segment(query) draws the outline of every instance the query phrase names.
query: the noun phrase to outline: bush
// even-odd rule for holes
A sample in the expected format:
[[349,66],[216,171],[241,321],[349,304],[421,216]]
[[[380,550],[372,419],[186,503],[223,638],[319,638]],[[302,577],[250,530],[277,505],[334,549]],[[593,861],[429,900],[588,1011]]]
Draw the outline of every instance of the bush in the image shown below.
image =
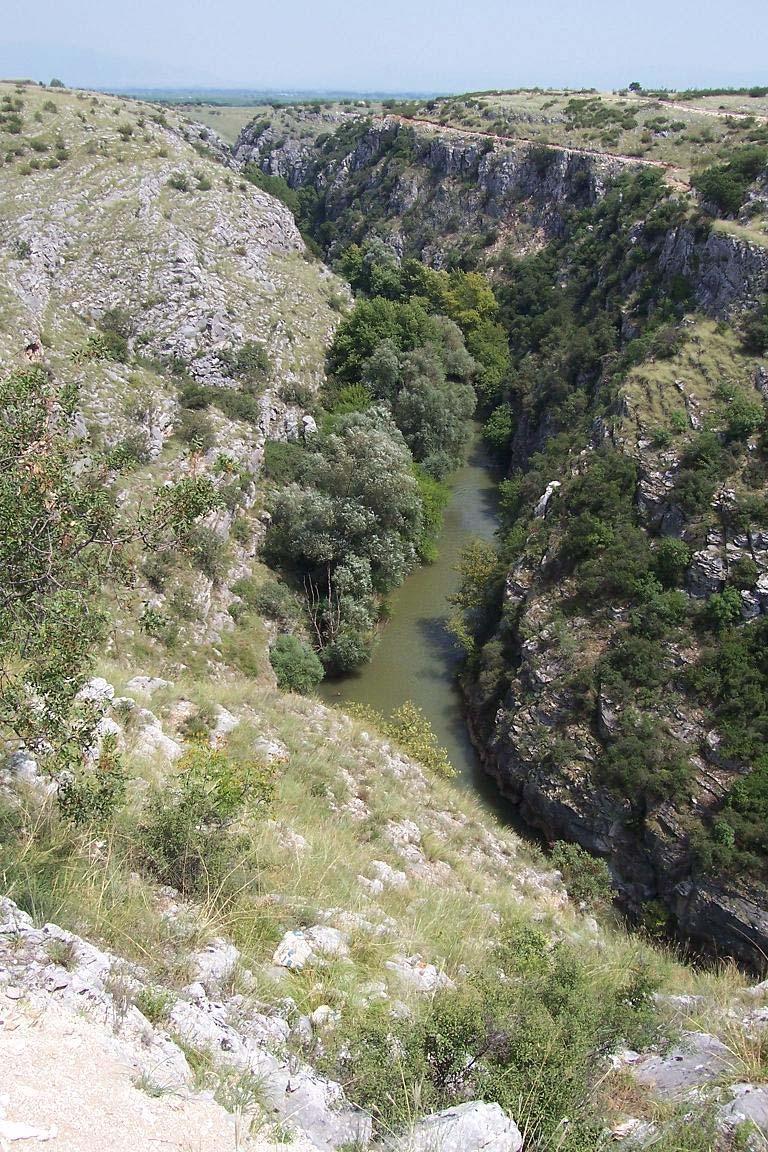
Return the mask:
[[610,872],[605,861],[592,855],[577,844],[558,841],[553,847],[550,859],[553,865],[561,872],[565,886],[571,899],[577,903],[589,909],[609,904],[612,897],[612,885]]
[[172,173],[167,182],[169,187],[181,192],[185,193],[189,191],[189,177],[183,172],[177,171]]
[[57,804],[64,818],[77,827],[92,825],[102,829],[109,825],[125,797],[127,777],[122,760],[117,751],[114,736],[105,736],[102,741],[97,761],[92,767],[72,764],[68,768],[66,758],[60,760],[57,773],[58,779]]
[[768,351],[768,309],[765,305],[756,311],[749,314],[742,323],[742,341],[745,351],[756,356],[764,356]]
[[174,433],[195,452],[206,453],[212,449],[216,442],[215,430],[211,419],[205,412],[191,409],[182,409]]
[[732,216],[736,215],[744,202],[749,185],[758,177],[768,161],[768,150],[759,147],[751,146],[740,149],[728,163],[711,166],[693,178],[693,184],[703,201],[712,204],[719,213]]
[[679,587],[684,581],[691,558],[691,550],[684,541],[671,537],[666,537],[661,540],[655,550],[653,557],[653,566],[656,574],[664,587],[669,588]]
[[654,1033],[653,983],[642,969],[626,971],[612,984],[565,943],[551,947],[545,935],[529,927],[509,925],[503,929],[501,942],[483,969],[467,974],[456,991],[440,991],[417,1009],[415,1019],[397,1020],[373,1004],[350,1019],[334,1054],[325,1058],[325,1068],[341,1080],[350,1099],[372,1112],[378,1132],[410,1124],[415,1117],[473,1099],[498,1102],[526,1131],[526,1147],[571,1152],[586,1152],[599,1146],[602,1127],[591,1091],[597,1057],[619,1045],[647,1043]]
[[248,607],[258,612],[269,619],[285,624],[296,620],[299,610],[296,598],[287,586],[277,580],[272,579],[260,584],[252,579],[245,578],[232,585],[232,591],[241,597]]
[[716,631],[721,631],[738,622],[741,617],[741,599],[736,588],[728,586],[721,592],[712,594],[707,601],[705,610],[707,619],[711,627]]
[[407,754],[438,775],[448,778],[455,776],[455,770],[451,764],[446,750],[438,745],[436,736],[428,719],[419,707],[407,701],[394,711],[386,727],[386,734],[396,741]]
[[225,370],[235,377],[250,385],[255,385],[265,380],[271,369],[271,362],[263,344],[249,339],[237,350],[221,351],[219,358]]
[[248,805],[249,813],[263,811],[271,798],[273,785],[270,773],[262,767],[250,762],[235,762],[222,752],[199,744],[189,749],[179,763],[176,776],[161,789],[156,789],[148,806],[148,814],[138,829],[138,845],[145,867],[162,882],[178,889],[187,896],[214,887],[227,868],[228,858],[237,852],[239,844],[231,829]]
[[754,560],[750,557],[742,557],[735,561],[730,570],[730,579],[736,588],[744,590],[754,587],[760,575],[760,569]]
[[228,567],[228,554],[225,540],[213,529],[204,525],[199,525],[194,527],[187,537],[187,550],[193,563],[211,580],[215,583],[220,582],[226,574]]
[[283,690],[306,694],[314,690],[323,678],[324,674],[323,666],[317,655],[309,646],[294,635],[282,634],[276,641],[270,650],[270,662],[275,672],[278,685]]

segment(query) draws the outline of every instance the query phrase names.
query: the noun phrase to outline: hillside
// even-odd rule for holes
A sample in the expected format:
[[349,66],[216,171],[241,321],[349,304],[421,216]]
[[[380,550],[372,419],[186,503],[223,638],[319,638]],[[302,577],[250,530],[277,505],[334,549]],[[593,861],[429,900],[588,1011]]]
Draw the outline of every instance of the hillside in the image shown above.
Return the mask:
[[[2,84],[0,343],[0,553],[4,593],[0,607],[0,1059],[6,1067],[0,1104],[0,1144],[79,1151],[139,1146],[335,1152],[592,1152],[621,1144],[667,1152],[732,1152],[766,1148],[765,986],[733,963],[695,964],[668,947],[654,906],[635,935],[613,911],[609,870],[569,843],[548,857],[457,786],[422,717],[406,706],[391,717],[335,712],[311,696],[319,680],[367,660],[391,592],[433,549],[450,476],[465,449],[477,397],[492,412],[489,435],[511,473],[502,489],[505,537],[499,557],[483,555],[463,598],[467,692],[492,770],[510,787],[509,708],[547,704],[536,678],[530,702],[514,684],[538,615],[544,631],[572,576],[540,564],[544,543],[530,517],[552,477],[536,452],[574,488],[602,441],[617,469],[605,482],[620,503],[630,460],[654,480],[676,472],[700,422],[732,414],[728,480],[741,497],[761,464],[752,391],[760,357],[745,348],[739,331],[703,314],[754,303],[766,284],[760,248],[694,231],[686,218],[650,227],[661,183],[634,189],[621,161],[558,154],[552,167],[504,145],[480,187],[481,157],[433,130],[344,121],[319,145],[305,122],[294,145],[256,130],[258,172],[175,112],[90,93]],[[595,636],[613,644],[635,607],[610,606],[549,631],[596,659]],[[493,284],[466,264],[483,204],[499,223]],[[648,326],[644,273],[657,293],[685,273],[686,259],[698,274],[664,325]],[[733,539],[700,540],[709,512],[697,510],[687,566],[705,588],[713,546],[731,563]],[[594,366],[633,339],[641,345],[608,396]],[[614,324],[622,307],[626,329],[613,348],[592,325],[591,276]],[[759,563],[738,568],[749,626],[762,610]],[[277,190],[294,207],[304,233],[339,259],[334,272],[310,251]],[[543,524],[555,546],[568,527],[555,496]],[[564,751],[560,731],[546,733],[536,769]],[[518,613],[513,573],[531,568],[530,595]],[[734,597],[720,592],[729,642],[746,635],[727,614]],[[643,253],[643,262],[603,243],[605,235]],[[671,355],[644,355],[652,337]],[[609,528],[633,519],[623,504]],[[534,713],[523,734],[542,735]]]

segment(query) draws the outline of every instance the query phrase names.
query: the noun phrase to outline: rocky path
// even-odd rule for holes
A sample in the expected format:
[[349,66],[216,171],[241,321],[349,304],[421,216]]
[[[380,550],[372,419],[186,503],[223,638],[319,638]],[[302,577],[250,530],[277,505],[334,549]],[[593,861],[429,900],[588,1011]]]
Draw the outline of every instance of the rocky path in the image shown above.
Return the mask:
[[517,136],[512,136],[476,129],[467,129],[450,126],[428,119],[398,115],[382,118],[386,120],[394,120],[405,126],[416,125],[433,129],[445,134],[498,141],[506,145],[524,145],[542,147],[554,152],[563,152],[595,158],[628,166],[637,166],[654,168],[664,172],[669,185],[681,191],[689,191],[691,186],[679,168],[667,162],[603,151],[597,149],[581,148]]

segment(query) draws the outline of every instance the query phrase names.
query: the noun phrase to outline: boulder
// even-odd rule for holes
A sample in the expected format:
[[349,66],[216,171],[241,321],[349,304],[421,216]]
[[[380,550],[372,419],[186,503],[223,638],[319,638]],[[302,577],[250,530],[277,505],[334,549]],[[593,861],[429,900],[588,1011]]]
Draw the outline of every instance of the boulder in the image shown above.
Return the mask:
[[313,951],[311,943],[303,932],[299,931],[287,932],[283,937],[274,953],[272,961],[274,965],[292,970],[301,970],[313,957]]
[[425,962],[419,954],[409,957],[396,956],[385,964],[386,968],[395,973],[404,983],[409,985],[419,992],[426,994],[431,993],[439,989],[452,989],[456,987],[453,981],[433,964]]
[[201,983],[209,993],[216,985],[220,985],[231,976],[240,958],[240,953],[236,947],[222,938],[215,938],[201,951],[193,954],[190,958],[190,964],[193,975],[193,981]]
[[687,589],[694,598],[705,598],[722,590],[726,581],[727,571],[720,547],[716,544],[712,544],[694,554],[687,575]]
[[390,1138],[384,1146],[392,1152],[520,1152],[523,1146],[523,1138],[516,1124],[497,1103],[487,1103],[479,1101],[470,1101],[429,1116],[417,1123],[406,1135]]
[[633,1079],[648,1088],[655,1097],[662,1099],[673,1099],[678,1098],[703,1085],[714,1081],[733,1069],[734,1057],[726,1046],[715,1036],[699,1032],[684,1033],[680,1043],[663,1054],[647,1054],[629,1065]]
[[105,708],[114,697],[115,693],[115,689],[107,680],[102,677],[94,677],[86,682],[77,693],[77,699],[86,702],[101,706]]
[[137,692],[149,696],[160,689],[172,686],[172,682],[160,677],[138,675],[129,680],[126,685],[126,689],[131,692]]
[[768,1136],[768,1088],[764,1085],[757,1085],[749,1083],[737,1083],[730,1086],[733,1099],[720,1109],[720,1118],[726,1127],[731,1128],[746,1123],[750,1123],[756,1126],[763,1136]]

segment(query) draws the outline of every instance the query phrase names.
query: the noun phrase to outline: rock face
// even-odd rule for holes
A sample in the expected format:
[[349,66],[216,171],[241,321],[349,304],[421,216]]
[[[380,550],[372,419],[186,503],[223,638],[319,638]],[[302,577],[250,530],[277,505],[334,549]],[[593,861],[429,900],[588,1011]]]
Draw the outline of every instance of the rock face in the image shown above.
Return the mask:
[[[347,1102],[340,1086],[293,1059],[284,1058],[284,1045],[290,1030],[285,1021],[264,1015],[255,1007],[244,1012],[242,997],[221,995],[223,981],[227,980],[238,957],[237,950],[225,940],[213,940],[207,950],[192,957],[192,965],[206,985],[194,981],[178,999],[170,993],[166,1022],[154,1026],[136,1006],[146,989],[141,970],[51,923],[37,930],[30,918],[8,899],[0,897],[0,1005],[13,1004],[30,1011],[38,1021],[46,1013],[69,1020],[89,1019],[90,1044],[108,1052],[135,1076],[152,1087],[152,1096],[172,1092],[184,1099],[197,1099],[192,1092],[193,1075],[178,1041],[209,1054],[215,1068],[259,1078],[268,1107],[300,1133],[300,1146],[326,1152],[353,1142],[364,1148],[370,1140],[371,1118]],[[233,1122],[221,1108],[219,1134]],[[51,1094],[40,1089],[41,1100],[47,1108]],[[92,1102],[90,1123],[101,1108]],[[20,1123],[13,1117],[5,1120],[0,1114],[0,1124]],[[0,1028],[0,1058],[6,1053]],[[213,1149],[206,1137],[198,1146]],[[218,992],[216,1000],[209,999],[208,990]],[[79,1142],[66,1146],[91,1149]]]
[[[561,148],[515,144],[419,122],[405,122],[393,117],[370,120],[353,110],[343,115],[328,112],[321,136],[286,137],[262,120],[244,128],[233,151],[239,163],[254,162],[266,173],[281,176],[293,188],[311,186],[320,194],[326,219],[344,227],[344,216],[351,210],[372,210],[397,253],[416,255],[440,268],[448,249],[476,240],[485,230],[491,266],[497,236],[523,253],[563,234],[570,212],[592,206],[602,197],[612,180],[630,167],[626,158]],[[721,317],[736,309],[754,306],[768,287],[768,249],[720,230],[699,231],[686,224],[648,237],[640,225],[636,241],[653,252],[663,284],[670,286],[682,279],[691,283],[696,306],[707,315]],[[393,151],[408,158],[392,169],[390,161]],[[329,135],[344,123],[344,137]],[[343,234],[338,244],[341,248],[351,238]],[[627,284],[627,294],[642,285]]]
[[[524,225],[542,237],[560,234],[566,209],[587,207],[602,195],[608,181],[625,167],[611,158],[581,154],[567,149],[536,149],[526,145],[514,146],[457,134],[445,135],[419,124],[405,126],[392,117],[372,122],[358,120],[355,137],[346,153],[328,158],[311,141],[274,141],[274,133],[247,127],[234,146],[238,160],[257,162],[264,172],[282,175],[293,188],[312,184],[323,194],[326,218],[337,221],[358,198],[376,199],[376,216],[385,218],[392,229],[389,241],[401,250],[417,250],[428,261],[440,267],[445,249],[455,244],[457,236],[474,236],[481,227],[511,229]],[[402,147],[412,154],[407,166],[394,181],[385,181],[387,160],[394,147]]]
[[741,307],[757,304],[761,295],[768,289],[768,248],[747,243],[731,235],[713,230],[703,237],[688,227],[683,226],[667,232],[659,257],[659,267],[665,277],[684,276],[694,285],[695,300],[698,307],[708,315],[725,316],[735,305]]

